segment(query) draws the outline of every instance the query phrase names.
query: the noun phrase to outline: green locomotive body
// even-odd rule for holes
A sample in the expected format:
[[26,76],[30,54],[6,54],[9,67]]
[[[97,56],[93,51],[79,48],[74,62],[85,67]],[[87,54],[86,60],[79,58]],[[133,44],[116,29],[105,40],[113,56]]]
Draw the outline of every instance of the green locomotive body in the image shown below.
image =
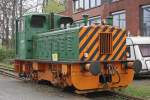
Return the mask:
[[[61,30],[52,32],[42,33],[35,36],[34,35],[33,42],[33,58],[36,59],[45,59],[49,60],[53,61],[51,60],[67,61],[72,60],[70,61],[75,60],[77,60],[75,61],[79,60],[79,49],[78,51],[79,43],[78,45],[79,41],[78,36],[79,28],[71,28],[73,29],[68,28],[70,29]],[[55,60],[54,56],[58,57]]]
[[[98,90],[98,89],[102,90],[126,87],[132,82],[134,74],[133,68],[133,64],[129,65],[126,57],[126,31],[122,29],[107,25],[94,24],[89,26],[86,25],[81,27],[72,27],[73,19],[70,17],[64,16],[57,14],[52,13],[50,14],[31,14],[23,16],[23,18],[17,20],[16,47],[16,57],[14,66],[16,71],[20,77],[30,78],[32,80],[36,80],[40,81],[42,80],[46,80],[52,83],[53,85],[63,87],[73,87],[77,90],[83,91],[94,90]],[[87,20],[84,21],[87,22]]]
[[[49,15],[47,14],[34,14],[26,15],[21,19],[17,20],[18,32],[17,30],[16,39],[16,53],[17,59],[45,59],[52,60],[52,55],[54,52],[59,54],[61,60],[64,59],[71,58],[75,59],[77,54],[75,54],[77,50],[74,50],[75,48],[77,49],[77,46],[73,45],[74,44],[77,42],[77,34],[76,34],[79,30],[79,28],[77,28],[69,30],[70,29],[63,30],[60,28],[61,24],[71,24],[72,22],[72,19],[64,16],[61,16],[57,14],[53,14],[53,13]],[[67,54],[67,45],[71,46],[72,51],[68,51],[68,52],[73,54],[73,57],[69,57],[70,54]],[[74,37],[72,38],[76,40],[66,41],[66,40],[70,37]],[[59,44],[62,48],[58,48],[57,44],[58,46]],[[65,53],[64,51],[65,54],[63,54],[63,48],[64,49]],[[67,21],[70,20],[71,20],[70,22],[67,22]],[[66,19],[69,19],[67,20],[66,22]],[[65,43],[67,42],[68,44]],[[61,43],[59,42],[61,41]],[[68,35],[68,38],[67,37]],[[60,41],[59,40],[60,38]]]

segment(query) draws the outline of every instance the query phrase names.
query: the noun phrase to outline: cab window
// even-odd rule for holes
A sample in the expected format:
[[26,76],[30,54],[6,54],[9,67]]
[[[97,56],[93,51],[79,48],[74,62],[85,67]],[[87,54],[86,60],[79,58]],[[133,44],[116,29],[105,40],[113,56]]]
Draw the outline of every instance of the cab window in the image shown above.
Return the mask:
[[139,47],[143,57],[150,57],[150,45],[148,44],[141,44],[143,45],[139,45]]
[[44,23],[46,20],[45,16],[35,15],[33,15],[31,19],[31,27],[36,28],[42,28],[44,25]]

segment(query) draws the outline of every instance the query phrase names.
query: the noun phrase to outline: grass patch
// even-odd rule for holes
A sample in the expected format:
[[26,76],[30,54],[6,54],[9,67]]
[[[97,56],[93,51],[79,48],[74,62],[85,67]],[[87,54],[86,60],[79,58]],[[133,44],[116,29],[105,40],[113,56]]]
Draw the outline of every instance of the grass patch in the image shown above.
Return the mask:
[[[150,84],[148,85],[144,84],[140,84],[136,85],[137,84],[134,84],[130,85],[125,89],[121,92],[132,96],[144,98],[145,99],[150,98]],[[142,81],[142,80],[141,79],[141,81]]]
[[13,66],[14,65],[10,64],[12,58],[13,59],[15,56],[15,50],[10,48],[6,48],[5,46],[0,46],[0,62],[1,68],[3,66],[7,68],[13,68]]

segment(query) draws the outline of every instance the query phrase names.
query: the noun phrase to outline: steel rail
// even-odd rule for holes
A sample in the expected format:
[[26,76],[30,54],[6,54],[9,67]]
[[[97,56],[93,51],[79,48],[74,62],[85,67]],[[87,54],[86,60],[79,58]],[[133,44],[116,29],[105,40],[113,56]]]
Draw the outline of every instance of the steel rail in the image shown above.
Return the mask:
[[142,98],[129,95],[119,92],[115,91],[109,91],[107,92],[111,92],[110,93],[113,97],[117,97],[123,100],[145,100],[143,99]]
[[0,74],[3,75],[13,78],[20,80],[23,80],[16,75],[15,74],[13,69],[5,68],[7,66],[4,66],[0,65]]
[[[136,97],[122,93],[120,92],[108,90],[102,91],[104,90],[100,89],[98,90],[94,90],[80,91],[76,90],[75,92],[78,94],[83,95],[81,94],[86,94],[88,96],[92,94],[94,97],[94,98],[99,99],[102,97],[100,96],[105,96],[107,98],[108,97],[112,97],[112,100],[119,100],[117,99],[122,100],[145,100],[139,97]],[[102,92],[103,95],[101,95]],[[90,98],[92,98],[91,96]]]

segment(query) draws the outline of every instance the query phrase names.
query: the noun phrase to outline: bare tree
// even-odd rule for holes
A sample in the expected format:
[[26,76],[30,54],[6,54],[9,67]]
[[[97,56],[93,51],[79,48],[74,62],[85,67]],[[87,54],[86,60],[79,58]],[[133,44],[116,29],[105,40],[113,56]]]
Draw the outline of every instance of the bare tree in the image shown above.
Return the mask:
[[7,48],[9,45],[9,35],[11,34],[10,31],[10,18],[12,17],[11,14],[12,5],[11,7],[12,3],[12,0],[0,0],[0,4],[1,16],[1,21],[2,27],[1,25],[2,38],[1,36],[2,40],[2,44],[5,45],[6,45]]
[[16,31],[15,33],[15,28],[16,24],[15,26],[16,17],[21,18],[22,18],[23,14],[28,13],[26,12],[33,11],[30,9],[37,8],[39,5],[38,0],[37,1],[37,3],[34,3],[32,2],[36,0],[0,0],[0,38],[2,41],[2,45],[6,46],[7,48],[10,47],[14,47],[15,35]]

